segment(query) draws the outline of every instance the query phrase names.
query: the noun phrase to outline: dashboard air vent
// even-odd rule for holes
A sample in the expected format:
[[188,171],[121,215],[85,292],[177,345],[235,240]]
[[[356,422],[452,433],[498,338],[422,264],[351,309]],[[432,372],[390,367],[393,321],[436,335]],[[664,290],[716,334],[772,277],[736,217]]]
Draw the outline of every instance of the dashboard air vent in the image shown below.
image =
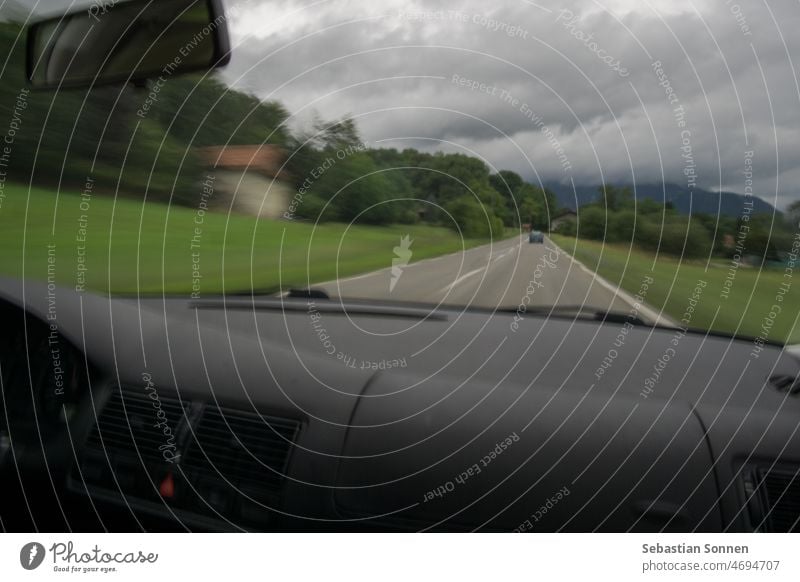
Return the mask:
[[[195,401],[189,402],[163,397],[156,401],[142,390],[127,388],[114,392],[100,414],[96,426],[89,435],[81,461],[72,476],[71,485],[75,490],[101,496],[112,501],[163,515],[165,502],[185,518],[199,520],[207,527],[267,529],[274,517],[273,508],[280,500],[292,446],[297,436],[300,424],[296,421],[227,409]],[[174,446],[174,463],[165,458],[164,448],[171,442]]]
[[225,482],[229,488],[235,488],[256,500],[268,493],[277,491],[284,480],[291,449],[299,427],[296,421],[219,408],[209,404],[205,409],[198,424],[194,428],[194,434],[181,464],[187,472],[195,471],[199,475]]
[[122,455],[146,461],[164,461],[164,452],[176,443],[179,427],[185,418],[184,407],[188,410],[189,404],[172,398],[160,397],[156,400],[150,397],[145,391],[132,388],[122,388],[114,391],[99,416],[97,423],[88,437],[87,446],[108,456]]
[[756,509],[751,511],[751,518],[758,531],[775,532],[800,532],[800,467],[794,468],[766,468],[762,466],[753,469],[748,485],[753,494],[753,502],[750,506]]

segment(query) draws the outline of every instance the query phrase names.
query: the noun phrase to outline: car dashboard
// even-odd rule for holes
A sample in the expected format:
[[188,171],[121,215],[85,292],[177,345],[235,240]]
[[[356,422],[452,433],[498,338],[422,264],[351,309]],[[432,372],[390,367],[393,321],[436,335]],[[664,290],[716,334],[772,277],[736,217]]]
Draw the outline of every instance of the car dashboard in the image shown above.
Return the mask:
[[286,297],[111,297],[12,279],[0,279],[2,402],[0,412],[0,472],[4,485],[0,516],[6,531],[793,531],[800,520],[800,397],[796,390],[800,361],[790,348],[698,332],[568,317],[527,316],[513,328],[514,314],[457,308]]

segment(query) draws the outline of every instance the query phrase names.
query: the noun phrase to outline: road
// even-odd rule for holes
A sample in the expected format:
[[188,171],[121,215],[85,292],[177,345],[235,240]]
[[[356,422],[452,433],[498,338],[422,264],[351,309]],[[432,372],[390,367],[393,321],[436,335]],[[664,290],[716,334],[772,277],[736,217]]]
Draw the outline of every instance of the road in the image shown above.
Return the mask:
[[[526,235],[456,253],[405,265],[400,264],[377,271],[315,286],[325,289],[331,296],[370,299],[387,299],[438,304],[465,305],[494,308],[499,306],[513,308],[525,303],[533,307],[566,306],[584,306],[593,310],[611,310],[629,313],[634,302],[631,297],[586,269],[546,238],[543,244],[529,244]],[[668,321],[646,306],[638,315],[645,321],[669,325]],[[413,242],[409,248],[413,254]]]

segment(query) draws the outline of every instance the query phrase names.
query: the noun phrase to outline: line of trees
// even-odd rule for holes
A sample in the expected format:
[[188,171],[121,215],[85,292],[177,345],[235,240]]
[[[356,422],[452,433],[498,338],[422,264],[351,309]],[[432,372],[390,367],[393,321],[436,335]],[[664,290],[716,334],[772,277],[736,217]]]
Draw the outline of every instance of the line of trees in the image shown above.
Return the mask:
[[333,123],[317,122],[310,134],[298,139],[291,152],[288,167],[303,198],[297,209],[298,216],[315,220],[359,221],[373,224],[423,222],[447,226],[460,231],[467,237],[499,236],[507,228],[530,224],[545,229],[555,208],[555,196],[547,190],[525,182],[518,174],[505,170],[493,174],[482,160],[462,154],[428,153],[409,148],[400,151],[392,148],[370,149],[363,145],[352,120],[345,119]]
[[[562,222],[557,230],[562,234],[615,243],[632,243],[641,248],[689,258],[699,258],[711,256],[730,257],[736,254],[764,257],[769,261],[779,261],[791,249],[798,222],[793,216],[792,209],[784,215],[752,214],[745,207],[739,216],[700,214],[686,215],[678,213],[671,205],[648,199],[635,201],[630,187],[600,186],[597,202],[580,206],[576,222]],[[797,205],[797,214],[800,219],[800,205]]]

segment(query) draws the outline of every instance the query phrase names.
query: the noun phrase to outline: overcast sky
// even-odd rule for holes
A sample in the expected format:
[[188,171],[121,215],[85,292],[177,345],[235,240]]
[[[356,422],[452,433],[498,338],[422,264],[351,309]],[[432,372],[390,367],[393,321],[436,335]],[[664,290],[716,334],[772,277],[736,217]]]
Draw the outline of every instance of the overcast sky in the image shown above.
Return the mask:
[[[232,85],[284,103],[294,116],[295,126],[306,126],[314,111],[325,119],[353,115],[368,145],[463,151],[482,157],[491,167],[514,169],[528,178],[592,184],[604,181],[668,182],[744,192],[746,160],[750,153],[756,194],[782,208],[800,195],[800,85],[795,65],[800,66],[800,6],[796,0],[749,2],[726,0],[577,0],[558,2],[464,0],[460,2],[383,0],[374,3],[337,0],[227,0],[235,56],[222,77]],[[470,88],[471,83],[484,84],[483,90]]]
[[[602,180],[651,182],[663,179],[689,186],[694,171],[698,186],[744,192],[746,159],[751,150],[756,193],[782,207],[800,195],[800,93],[795,65],[800,66],[800,5],[797,1],[743,2],[716,0],[530,2],[526,0],[441,2],[380,1],[369,2],[286,0],[280,1],[230,0],[244,8],[233,20],[234,60],[224,75],[229,83],[284,102],[302,122],[313,109],[325,118],[353,114],[368,144],[475,152],[494,167],[512,169],[534,179],[597,183]],[[461,79],[487,84],[486,92],[459,85]],[[679,119],[674,110],[681,105],[685,114]],[[663,64],[661,73],[652,64],[658,60]],[[667,95],[667,82],[675,94]]]

